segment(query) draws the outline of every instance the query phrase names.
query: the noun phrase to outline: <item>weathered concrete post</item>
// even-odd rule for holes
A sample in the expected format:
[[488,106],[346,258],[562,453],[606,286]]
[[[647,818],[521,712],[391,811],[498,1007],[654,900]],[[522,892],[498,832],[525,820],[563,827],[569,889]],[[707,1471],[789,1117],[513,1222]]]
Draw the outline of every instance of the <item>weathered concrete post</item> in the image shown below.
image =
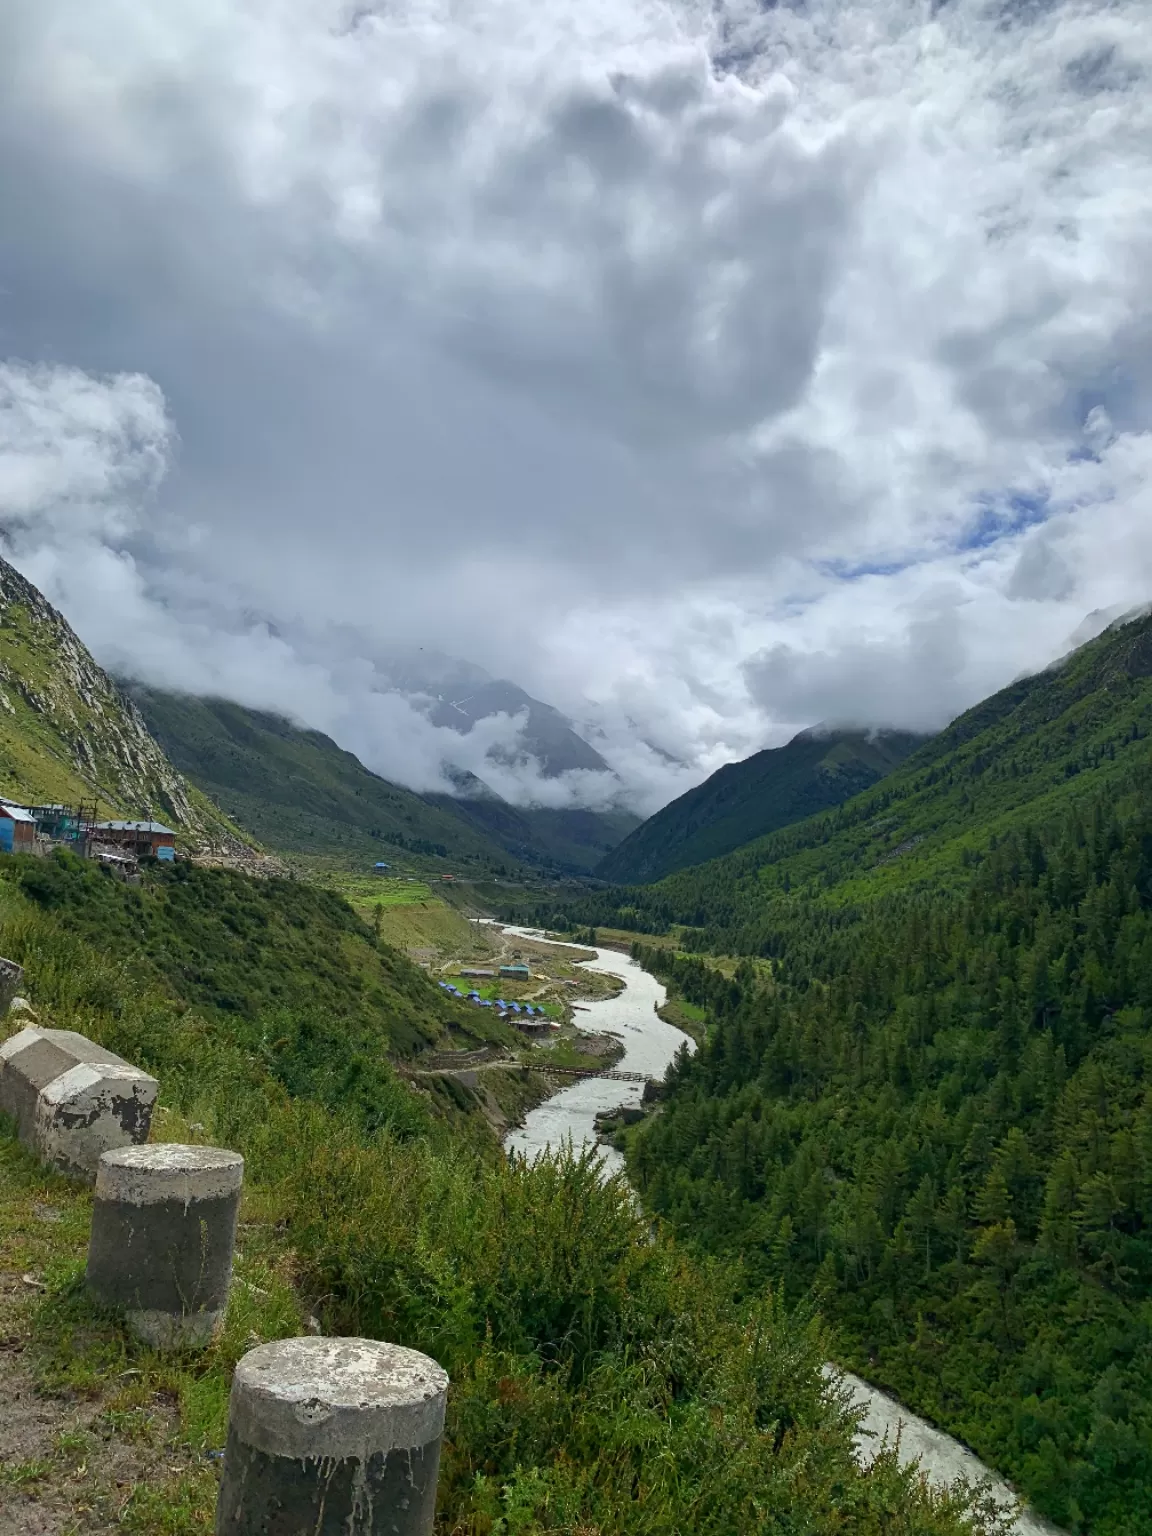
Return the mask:
[[74,1031],[28,1026],[0,1045],[0,1110],[14,1117],[20,1140],[58,1171],[93,1182],[100,1155],[106,1149],[146,1141],[158,1088],[157,1079]]
[[97,1175],[87,1270],[88,1287],[100,1302],[122,1309],[133,1332],[157,1349],[203,1348],[210,1342],[227,1302],[244,1165],[240,1154],[211,1147],[162,1144],[115,1149],[102,1154]]
[[448,1377],[433,1360],[408,1348],[364,1339],[303,1337],[262,1345],[248,1353],[236,1367],[230,1398],[229,1430],[216,1521],[217,1536],[432,1536]]

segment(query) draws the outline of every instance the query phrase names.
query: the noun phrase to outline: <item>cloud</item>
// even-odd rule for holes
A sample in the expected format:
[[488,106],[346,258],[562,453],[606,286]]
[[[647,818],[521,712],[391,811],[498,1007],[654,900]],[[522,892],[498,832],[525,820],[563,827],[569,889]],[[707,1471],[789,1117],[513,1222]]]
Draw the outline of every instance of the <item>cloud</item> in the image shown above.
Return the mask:
[[[18,561],[57,598],[102,660],[168,685],[226,691],[325,728],[381,771],[428,788],[446,748],[490,778],[486,733],[447,741],[378,682],[375,660],[397,644],[430,643],[511,677],[581,721],[646,809],[724,761],[845,710],[876,723],[934,723],[1059,651],[1087,610],[1141,602],[1152,589],[1152,519],[1148,517],[1152,224],[1152,39],[1140,0],[999,7],[980,0],[808,0],[804,6],[597,0],[575,9],[520,0],[402,0],[387,7],[322,0],[219,0],[155,13],[114,0],[19,0],[0,17],[0,346],[4,367],[0,503]],[[603,782],[541,783],[531,764],[503,770],[510,796],[603,797]],[[484,726],[515,755],[515,720]]]
[[140,374],[96,379],[76,369],[9,361],[0,363],[0,506],[6,532],[17,539],[33,528],[36,535],[114,541],[132,531],[138,505],[156,490],[170,462],[174,434],[159,388]]
[[749,690],[770,716],[787,720],[810,718],[830,726],[883,723],[915,730],[940,729],[965,703],[962,671],[965,660],[963,630],[959,620],[960,592],[948,589],[927,594],[906,621],[901,633],[882,638],[840,637],[834,648],[806,652],[782,642],[752,658],[746,665]]

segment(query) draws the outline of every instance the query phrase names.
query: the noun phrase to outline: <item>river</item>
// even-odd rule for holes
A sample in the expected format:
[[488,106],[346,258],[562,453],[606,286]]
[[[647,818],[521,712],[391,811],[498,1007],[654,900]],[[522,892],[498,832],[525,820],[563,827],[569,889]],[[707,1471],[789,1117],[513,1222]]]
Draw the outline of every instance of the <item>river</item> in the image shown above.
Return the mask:
[[[585,968],[620,977],[626,985],[616,996],[580,1005],[579,1027],[587,1032],[614,1035],[624,1043],[625,1054],[616,1064],[617,1069],[660,1079],[682,1044],[694,1051],[694,1042],[683,1032],[660,1019],[655,1010],[666,1001],[666,988],[628,956],[612,950],[596,949],[596,959],[585,961]],[[644,1084],[591,1078],[576,1081],[530,1112],[523,1126],[510,1132],[505,1141],[507,1149],[531,1158],[570,1139],[577,1149],[595,1143],[594,1120],[598,1113],[627,1105],[640,1105]],[[623,1170],[623,1158],[614,1148],[600,1148],[605,1167],[612,1172]],[[508,927],[504,932],[530,938],[543,938],[536,930]],[[588,946],[562,946],[586,950]]]
[[[696,1049],[689,1036],[660,1019],[655,1010],[666,1001],[665,987],[627,955],[598,947],[586,968],[621,977],[625,985],[617,996],[585,1005],[579,1026],[591,1033],[608,1033],[621,1038],[626,1050],[617,1068],[659,1078],[682,1045]],[[944,1484],[962,1476],[972,1482],[989,1479],[993,1496],[1007,1508],[1018,1504],[1011,1488],[988,1469],[969,1449],[859,1378],[831,1366],[827,1370],[841,1375],[864,1412],[856,1451],[864,1463],[886,1435],[891,1440],[899,1434],[902,1461],[918,1460],[929,1477]],[[564,1089],[530,1112],[523,1126],[507,1134],[505,1148],[531,1159],[570,1140],[576,1149],[595,1143],[594,1117],[600,1112],[640,1102],[643,1085],[602,1079],[583,1079]],[[1059,1530],[1028,1510],[1021,1510],[1015,1536],[1064,1536]],[[614,1148],[599,1148],[606,1170],[623,1171],[623,1158]],[[545,938],[538,930],[507,926],[506,933],[534,939]]]

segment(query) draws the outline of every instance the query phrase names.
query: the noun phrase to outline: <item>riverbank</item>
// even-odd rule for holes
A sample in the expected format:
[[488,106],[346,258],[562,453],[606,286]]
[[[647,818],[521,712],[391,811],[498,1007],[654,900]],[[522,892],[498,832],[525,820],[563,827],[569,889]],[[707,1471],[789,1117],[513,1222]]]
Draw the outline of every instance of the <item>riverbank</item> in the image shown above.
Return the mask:
[[[585,1004],[580,1027],[591,1033],[616,1035],[625,1048],[616,1066],[619,1071],[660,1079],[680,1048],[696,1049],[689,1036],[657,1015],[668,999],[664,985],[624,953],[597,946],[594,957],[583,962],[583,969],[619,978],[624,985],[615,995]],[[506,1149],[533,1160],[545,1151],[569,1143],[577,1150],[597,1143],[596,1116],[621,1107],[640,1107],[644,1083],[588,1078],[566,1087],[529,1113],[524,1123],[505,1138]],[[623,1171],[623,1157],[614,1148],[600,1146],[600,1155],[607,1171]],[[539,931],[512,927],[504,931],[526,939],[540,938]],[[567,949],[590,951],[588,946],[562,945]]]
[[[973,1484],[987,1479],[992,1496],[1003,1509],[1019,1510],[1015,1536],[1064,1536],[1063,1532],[1027,1509],[1020,1509],[1017,1494],[964,1445],[858,1377],[829,1364],[828,1371],[842,1379],[862,1413],[856,1452],[864,1464],[870,1462],[883,1442],[898,1443],[902,1462],[918,1461],[929,1478],[942,1486],[962,1478]],[[695,1051],[695,1043],[686,1033],[667,1021],[667,992],[662,983],[615,947],[597,946],[595,958],[584,965],[619,976],[625,985],[617,996],[590,1006],[590,1010],[610,1009],[589,1026],[609,1033],[621,1029],[626,1047],[620,1068],[660,1078],[680,1047]],[[591,1079],[557,1093],[529,1113],[523,1125],[505,1137],[506,1149],[532,1159],[569,1141],[576,1149],[596,1143],[596,1119],[618,1109],[639,1107],[644,1085]],[[624,1157],[613,1148],[601,1145],[600,1153],[607,1172],[624,1172]],[[507,932],[527,937],[537,937],[535,930],[508,928]]]

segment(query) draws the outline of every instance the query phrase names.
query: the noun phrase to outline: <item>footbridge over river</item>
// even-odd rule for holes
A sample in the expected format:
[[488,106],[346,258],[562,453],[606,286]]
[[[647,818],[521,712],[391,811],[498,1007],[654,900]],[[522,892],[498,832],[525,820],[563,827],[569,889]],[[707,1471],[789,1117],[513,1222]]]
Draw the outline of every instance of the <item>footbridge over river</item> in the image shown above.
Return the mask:
[[543,1073],[577,1079],[592,1078],[643,1084],[656,1079],[644,1073],[616,1070],[610,1067],[596,1068],[583,1068],[555,1065],[544,1060],[526,1061],[520,1058],[494,1053],[484,1048],[469,1052],[445,1052],[421,1057],[422,1069],[418,1069],[418,1076],[428,1072],[439,1073],[490,1067],[522,1068]]
[[533,1063],[533,1070],[580,1079],[595,1078],[615,1081],[639,1083],[644,1084],[658,1079],[641,1073],[615,1070],[610,1068],[596,1069],[573,1068]]

